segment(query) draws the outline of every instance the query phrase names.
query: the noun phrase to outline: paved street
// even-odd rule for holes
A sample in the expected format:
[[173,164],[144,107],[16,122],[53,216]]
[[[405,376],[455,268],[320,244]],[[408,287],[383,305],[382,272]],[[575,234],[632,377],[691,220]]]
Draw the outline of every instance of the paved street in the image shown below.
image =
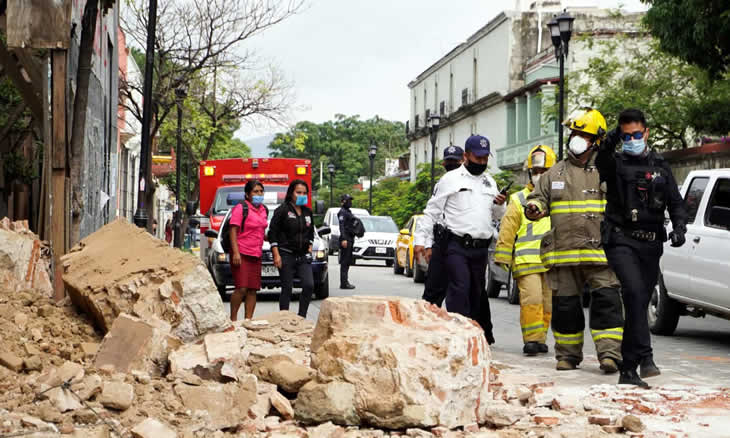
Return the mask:
[[[656,385],[697,383],[711,385],[723,384],[730,381],[730,321],[709,317],[702,319],[682,317],[675,335],[671,337],[652,337],[656,361],[664,373],[660,377],[649,379],[649,383]],[[554,369],[553,340],[551,335],[548,342],[551,349],[551,355],[532,358],[525,358],[521,353],[522,345],[519,323],[519,306],[507,303],[504,289],[500,298],[491,300],[493,322],[495,327],[495,337],[497,342],[492,348],[494,358],[508,367],[524,368],[527,376],[548,376],[565,384],[581,385],[603,383],[615,383],[617,376],[606,376],[599,370],[594,348],[588,330],[586,334],[585,359],[578,372],[557,373]],[[383,262],[361,263],[352,267],[350,272],[351,280],[358,288],[352,291],[339,290],[339,271],[336,257],[330,257],[330,296],[359,295],[387,295],[420,298],[424,285],[414,283],[411,278],[394,275],[392,269],[385,267]],[[256,317],[278,310],[278,294],[266,292],[260,296],[256,311]],[[322,301],[312,301],[307,317],[315,321]],[[298,304],[294,300],[291,310],[296,312]]]

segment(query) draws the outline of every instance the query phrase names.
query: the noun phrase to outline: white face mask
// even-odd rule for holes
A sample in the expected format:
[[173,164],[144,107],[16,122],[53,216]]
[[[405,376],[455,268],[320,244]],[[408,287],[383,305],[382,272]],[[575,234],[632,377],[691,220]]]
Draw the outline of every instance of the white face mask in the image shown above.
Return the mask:
[[531,181],[533,185],[533,186],[537,186],[539,180],[541,176],[540,174],[536,175],[531,175]]
[[588,148],[588,141],[581,137],[575,134],[571,139],[568,145],[569,150],[575,155],[580,155],[584,153]]

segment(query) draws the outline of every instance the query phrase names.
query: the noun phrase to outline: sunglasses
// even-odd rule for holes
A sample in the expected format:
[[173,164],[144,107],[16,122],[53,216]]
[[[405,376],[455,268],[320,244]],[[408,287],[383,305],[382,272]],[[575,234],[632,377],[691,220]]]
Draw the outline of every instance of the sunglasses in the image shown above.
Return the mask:
[[637,140],[642,139],[644,135],[644,131],[637,131],[633,133],[622,133],[620,138],[624,141],[629,141],[633,139]]

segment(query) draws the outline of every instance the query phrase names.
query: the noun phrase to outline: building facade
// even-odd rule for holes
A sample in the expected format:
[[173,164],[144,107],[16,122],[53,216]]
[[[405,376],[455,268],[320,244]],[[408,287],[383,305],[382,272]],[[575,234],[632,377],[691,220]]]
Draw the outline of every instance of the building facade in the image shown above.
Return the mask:
[[612,38],[618,33],[639,34],[640,13],[621,14],[584,1],[573,7],[570,2],[516,0],[515,9],[501,13],[410,82],[410,116],[407,127],[410,144],[410,180],[415,181],[420,166],[431,162],[432,150],[427,122],[431,114],[439,114],[441,121],[433,154],[438,162],[442,155],[441,151],[450,145],[463,145],[469,135],[478,134],[488,137],[492,146],[491,172],[500,169],[520,170],[530,148],[537,144],[545,144],[557,149],[557,135],[559,124],[550,109],[555,104],[559,71],[547,24],[564,6],[575,19],[573,37],[566,65],[566,73],[585,66],[592,54],[589,38]]

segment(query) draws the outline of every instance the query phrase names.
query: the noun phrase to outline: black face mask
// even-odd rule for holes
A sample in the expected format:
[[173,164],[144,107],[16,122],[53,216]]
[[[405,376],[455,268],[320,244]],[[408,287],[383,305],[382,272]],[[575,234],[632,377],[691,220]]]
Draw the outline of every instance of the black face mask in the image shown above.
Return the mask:
[[458,168],[462,165],[459,162],[455,161],[447,161],[443,163],[443,166],[447,172]]
[[486,164],[481,164],[475,163],[469,160],[466,160],[465,165],[466,169],[470,172],[469,173],[475,176],[481,175],[486,170],[488,165]]

